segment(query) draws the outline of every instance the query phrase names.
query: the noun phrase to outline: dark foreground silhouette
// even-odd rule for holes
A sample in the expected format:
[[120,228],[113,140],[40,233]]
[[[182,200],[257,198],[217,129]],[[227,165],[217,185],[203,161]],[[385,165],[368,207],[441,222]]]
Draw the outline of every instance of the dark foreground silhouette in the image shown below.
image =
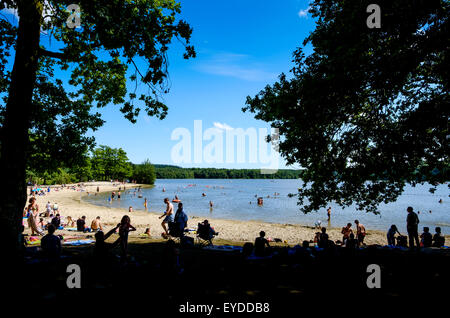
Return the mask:
[[[19,290],[32,291],[34,301],[61,302],[94,299],[108,304],[127,300],[140,301],[157,306],[169,312],[179,312],[179,306],[187,301],[198,304],[231,302],[267,302],[271,304],[271,313],[294,310],[301,303],[315,303],[324,304],[341,299],[348,305],[348,301],[387,301],[401,299],[423,299],[423,295],[433,296],[436,301],[448,294],[450,251],[442,249],[400,250],[369,246],[363,249],[354,249],[334,247],[324,250],[299,247],[295,249],[271,245],[271,256],[248,258],[244,256],[251,252],[244,247],[242,252],[217,251],[195,247],[184,248],[175,242],[144,243],[135,241],[128,244],[129,257],[125,263],[114,253],[100,260],[95,255],[93,246],[81,247],[64,247],[62,258],[57,262],[36,261],[35,257],[17,267],[11,283]],[[65,283],[69,275],[66,271],[68,264],[79,264],[81,269],[81,289],[69,289]],[[368,289],[366,281],[370,274],[366,271],[369,264],[378,264],[381,268],[381,289]]]

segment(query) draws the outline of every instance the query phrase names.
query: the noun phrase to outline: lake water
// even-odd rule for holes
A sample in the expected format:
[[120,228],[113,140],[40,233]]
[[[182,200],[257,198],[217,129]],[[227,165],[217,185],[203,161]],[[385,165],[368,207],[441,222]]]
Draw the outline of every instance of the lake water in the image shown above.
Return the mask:
[[[108,202],[109,193],[102,193],[96,196],[92,195],[84,197],[86,201],[98,205],[122,208],[126,211],[130,205],[136,210],[144,210],[144,198],[148,199],[148,211],[165,211],[165,205],[162,200],[166,197],[172,200],[176,194],[182,200],[185,211],[190,216],[208,217],[238,220],[255,220],[275,223],[313,225],[317,220],[321,220],[323,225],[328,226],[326,208],[305,215],[299,211],[296,196],[289,198],[288,194],[297,192],[298,187],[302,184],[300,180],[240,179],[164,179],[157,180],[154,187],[141,190],[142,198],[138,198],[139,191],[134,196],[134,190],[128,184],[126,191],[122,193],[121,199]],[[341,227],[357,219],[369,229],[374,229],[386,231],[391,224],[396,224],[402,234],[406,232],[406,208],[411,205],[416,212],[420,211],[419,217],[420,221],[419,232],[425,226],[430,226],[430,231],[434,233],[434,226],[441,226],[443,234],[450,234],[450,201],[448,185],[440,185],[433,195],[427,190],[431,187],[427,184],[414,187],[408,186],[396,202],[380,206],[381,215],[375,215],[356,210],[353,206],[343,209],[331,203],[332,210],[330,226],[335,227]],[[265,198],[263,206],[258,206],[256,196]],[[210,199],[215,204],[212,210],[209,206]],[[439,199],[443,199],[443,203],[438,203]],[[273,196],[276,191],[279,196]],[[204,198],[201,193],[207,194]]]

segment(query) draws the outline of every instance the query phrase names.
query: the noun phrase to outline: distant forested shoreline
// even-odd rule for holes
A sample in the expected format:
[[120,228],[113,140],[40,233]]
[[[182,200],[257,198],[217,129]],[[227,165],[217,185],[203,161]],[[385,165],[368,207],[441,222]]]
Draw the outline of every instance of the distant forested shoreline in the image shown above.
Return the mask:
[[184,168],[172,165],[154,164],[156,179],[296,179],[300,178],[301,170],[287,169],[281,169],[273,174],[261,174],[260,169],[236,169],[214,168]]

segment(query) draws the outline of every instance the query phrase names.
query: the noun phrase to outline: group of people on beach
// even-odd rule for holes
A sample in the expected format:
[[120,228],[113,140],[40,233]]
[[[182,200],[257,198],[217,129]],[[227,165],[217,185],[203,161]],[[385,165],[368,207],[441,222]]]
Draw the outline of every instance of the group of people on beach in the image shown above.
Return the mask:
[[[440,227],[435,227],[435,235],[431,235],[429,227],[423,227],[423,232],[419,237],[418,230],[419,219],[417,213],[415,213],[412,207],[408,207],[407,212],[406,225],[408,238],[400,233],[396,225],[392,224],[387,233],[387,242],[389,246],[394,246],[407,247],[409,242],[409,248],[430,247],[442,247],[445,243],[445,236],[442,235]],[[336,241],[337,244],[347,247],[361,247],[364,243],[364,239],[366,235],[366,228],[357,220],[354,221],[356,228],[356,236],[353,231],[351,222],[341,229],[341,233],[343,236],[341,241]],[[318,246],[323,248],[329,244],[329,238],[325,227],[321,227],[321,232],[317,232],[314,241]],[[328,218],[330,218],[331,210],[330,206],[327,211]],[[316,222],[316,228],[321,224]]]
[[[420,222],[417,214],[412,207],[407,207],[407,213],[406,226],[409,244],[409,248],[430,247],[440,247],[444,246],[445,242],[445,237],[441,233],[441,227],[435,227],[435,235],[431,235],[429,227],[423,227],[423,232],[419,237],[418,230],[418,226]],[[388,231],[387,235],[388,245],[395,246],[399,246],[406,247],[407,243],[405,242],[407,241],[406,236],[403,236],[398,230],[397,226],[393,224]],[[398,233],[398,237],[394,236]]]

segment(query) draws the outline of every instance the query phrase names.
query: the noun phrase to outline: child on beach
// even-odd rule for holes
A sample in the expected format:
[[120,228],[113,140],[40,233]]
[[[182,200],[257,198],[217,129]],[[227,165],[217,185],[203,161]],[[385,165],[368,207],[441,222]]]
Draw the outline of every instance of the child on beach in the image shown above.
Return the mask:
[[441,229],[440,227],[436,227],[435,230],[436,233],[434,235],[432,241],[432,246],[435,247],[440,247],[444,246],[445,242],[445,238],[441,233]]
[[121,249],[121,256],[124,261],[126,259],[128,242],[128,236],[130,231],[136,231],[136,228],[131,225],[130,222],[130,217],[126,215],[125,214],[122,218],[122,219],[120,224],[118,224],[119,228],[119,241]]
[[429,234],[429,227],[424,227],[423,230],[424,231],[420,236],[421,240],[421,244],[419,244],[423,247],[431,247],[432,245],[432,236],[430,232]]

